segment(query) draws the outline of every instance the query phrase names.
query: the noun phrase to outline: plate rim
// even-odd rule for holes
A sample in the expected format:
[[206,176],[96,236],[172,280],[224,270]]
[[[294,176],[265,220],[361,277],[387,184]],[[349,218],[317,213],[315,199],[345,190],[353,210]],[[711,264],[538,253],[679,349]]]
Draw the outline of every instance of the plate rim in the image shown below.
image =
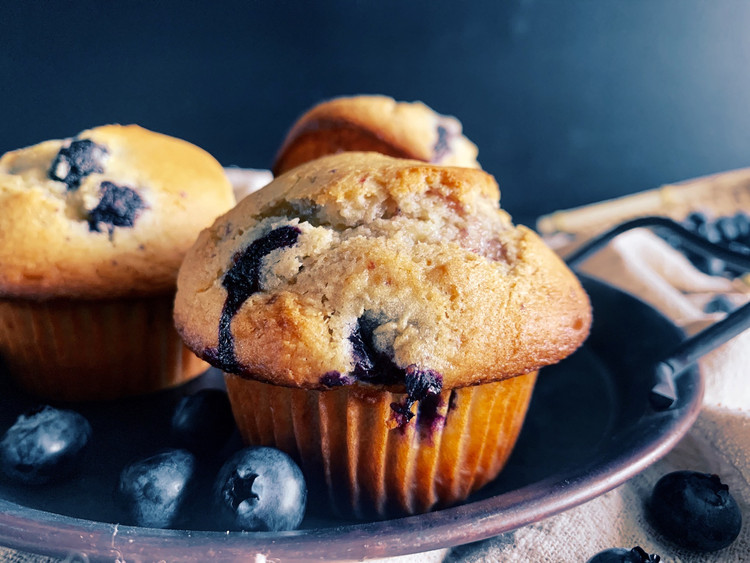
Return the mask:
[[[667,454],[688,431],[700,412],[704,390],[704,381],[699,369],[694,366],[681,376],[694,384],[694,391],[684,405],[671,411],[672,415],[659,435],[641,441],[635,451],[629,449],[602,462],[571,468],[539,481],[486,498],[422,514],[393,519],[368,522],[354,522],[335,526],[283,532],[227,532],[151,529],[75,518],[28,507],[0,498],[0,545],[19,550],[48,555],[84,553],[90,558],[119,556],[128,559],[146,555],[150,559],[168,556],[170,560],[198,560],[208,554],[218,560],[258,554],[293,561],[342,557],[350,559],[391,557],[451,547],[496,536],[574,508],[616,488]],[[593,285],[637,301],[681,332],[674,323],[640,298],[595,278],[578,274],[585,285]]]

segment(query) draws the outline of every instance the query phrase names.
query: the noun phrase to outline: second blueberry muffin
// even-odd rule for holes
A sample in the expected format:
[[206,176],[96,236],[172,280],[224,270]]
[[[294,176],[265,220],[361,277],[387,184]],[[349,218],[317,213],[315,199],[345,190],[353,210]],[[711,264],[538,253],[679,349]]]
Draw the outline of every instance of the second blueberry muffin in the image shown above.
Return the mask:
[[461,121],[454,117],[440,114],[421,102],[399,102],[390,97],[381,95],[360,95],[339,97],[321,102],[308,110],[292,125],[276,155],[272,169],[276,176],[300,164],[325,155],[348,151],[372,151],[395,157],[414,159],[436,164],[480,168],[477,160],[478,148],[463,134]]
[[177,271],[184,255],[202,229],[235,204],[232,189],[219,163],[207,152],[187,142],[135,126],[109,125],[86,130],[71,138],[52,140],[4,154],[0,160],[0,355],[19,384],[32,393],[56,400],[109,399],[152,391],[177,384],[202,372],[207,366],[182,346],[171,321]]
[[314,482],[328,483],[327,492],[345,512],[385,514],[418,512],[459,500],[497,475],[516,439],[539,367],[562,360],[580,345],[588,333],[591,317],[588,299],[575,276],[532,230],[514,226],[499,205],[499,192],[493,177],[477,169],[451,168],[368,153],[330,155],[296,168],[247,198],[202,233],[180,270],[175,308],[176,326],[189,348],[225,372],[236,418],[247,441],[276,445],[297,457]]

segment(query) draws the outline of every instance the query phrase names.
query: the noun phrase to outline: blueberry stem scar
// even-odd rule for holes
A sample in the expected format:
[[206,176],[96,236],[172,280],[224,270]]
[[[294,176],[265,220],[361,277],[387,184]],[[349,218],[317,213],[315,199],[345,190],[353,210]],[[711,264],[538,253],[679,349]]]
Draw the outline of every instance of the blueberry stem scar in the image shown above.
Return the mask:
[[259,497],[253,490],[253,486],[255,479],[259,476],[256,474],[250,474],[243,477],[236,470],[230,478],[231,492],[231,501],[233,509],[237,510],[240,504],[244,502],[252,502],[257,501]]

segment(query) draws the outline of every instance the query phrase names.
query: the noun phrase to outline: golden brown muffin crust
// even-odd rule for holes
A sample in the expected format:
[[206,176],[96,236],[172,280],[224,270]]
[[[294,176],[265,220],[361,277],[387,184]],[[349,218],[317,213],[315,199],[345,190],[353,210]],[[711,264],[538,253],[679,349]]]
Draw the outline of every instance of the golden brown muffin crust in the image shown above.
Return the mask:
[[392,98],[380,95],[346,96],[321,102],[306,112],[293,124],[277,154],[272,169],[275,175],[279,175],[303,163],[325,155],[348,151],[360,151],[375,152],[395,157],[419,160],[438,164],[478,168],[476,146],[463,135],[461,122],[454,117],[439,114],[421,102],[397,102]]
[[175,308],[176,325],[188,346],[202,357],[231,372],[274,384],[312,388],[360,380],[378,383],[399,381],[374,373],[414,369],[438,375],[445,389],[494,381],[532,371],[565,358],[580,345],[588,334],[591,318],[588,299],[576,277],[533,231],[513,224],[499,205],[499,191],[493,177],[477,169],[444,167],[370,153],[353,152],[324,157],[294,169],[247,198],[205,230],[188,253],[180,271]]
[[[173,290],[178,267],[186,251],[203,228],[234,204],[232,189],[219,163],[205,151],[189,143],[135,126],[108,125],[84,131],[72,139],[53,140],[5,154],[0,160],[0,295],[41,299],[57,297],[92,298],[158,294]],[[84,154],[77,159],[60,157],[77,148]]]

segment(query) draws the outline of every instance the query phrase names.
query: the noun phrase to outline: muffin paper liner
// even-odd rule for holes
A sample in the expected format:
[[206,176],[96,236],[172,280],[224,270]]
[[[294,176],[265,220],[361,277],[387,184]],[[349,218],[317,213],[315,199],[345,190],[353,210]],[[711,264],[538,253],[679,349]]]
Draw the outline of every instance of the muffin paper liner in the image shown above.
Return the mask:
[[537,376],[536,372],[497,382],[445,391],[430,404],[430,399],[423,400],[412,409],[416,414],[406,425],[397,426],[390,404],[403,402],[405,395],[373,387],[354,385],[320,391],[276,386],[225,373],[225,379],[237,424],[246,443],[278,447],[299,461],[307,480],[312,498],[326,498],[337,514],[362,518],[389,517],[420,513],[459,502],[496,477],[505,464],[519,435]]
[[105,400],[151,392],[176,385],[195,377],[207,369],[208,365],[184,347],[173,325],[172,316],[173,294],[151,298],[108,300],[62,300],[36,301],[20,299],[0,299],[0,355],[11,377],[25,390],[33,395],[52,400],[67,401]]

